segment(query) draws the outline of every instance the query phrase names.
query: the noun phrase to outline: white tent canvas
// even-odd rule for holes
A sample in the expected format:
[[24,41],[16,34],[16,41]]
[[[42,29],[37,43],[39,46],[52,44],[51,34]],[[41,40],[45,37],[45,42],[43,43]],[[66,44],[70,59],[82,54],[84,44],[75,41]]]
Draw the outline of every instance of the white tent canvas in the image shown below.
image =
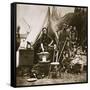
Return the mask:
[[[50,14],[53,14],[53,6],[49,6],[37,5],[27,5],[23,4],[22,6],[22,4],[18,4],[17,7],[17,27],[19,24],[20,28],[21,26],[20,33],[25,33],[29,32],[29,34],[26,39],[25,44],[28,40],[28,42],[32,43],[32,46],[35,42],[35,41],[37,38],[39,34],[44,26],[47,27],[48,23],[48,19],[51,17],[48,18],[48,7],[50,7]],[[72,7],[73,8],[69,7],[55,7],[55,11],[56,10],[54,13],[60,17],[63,17],[66,13],[73,12],[74,12],[74,8]],[[55,21],[51,20],[52,23],[51,24],[52,29],[55,34],[56,34],[56,32],[57,26],[56,28],[57,21],[53,20]]]
[[[30,26],[31,27],[27,29],[29,29],[28,32],[29,30],[29,35],[27,36],[26,41],[30,42],[30,43],[34,44],[35,41],[42,28],[47,25],[46,21],[47,23],[47,17],[48,7],[46,6],[42,6],[28,5],[18,5],[17,8],[17,25],[20,25],[21,29],[20,33],[26,33],[26,28],[27,28],[29,23]],[[25,26],[24,24],[27,23],[26,27]],[[23,22],[25,23],[22,23]]]
[[[57,39],[58,37],[56,32],[57,28],[57,25],[58,21],[60,21],[61,16],[62,18],[66,13],[73,12],[74,12],[74,8],[72,7],[73,8],[69,7],[57,7],[53,8],[53,6],[49,6],[37,5],[30,5],[22,4],[24,5],[20,4],[17,4],[17,26],[20,26],[20,34],[27,34],[28,31],[29,33],[27,36],[26,40],[20,43],[20,48],[22,47],[26,48],[27,42],[27,41],[31,43],[33,46],[34,44],[38,38],[40,38],[42,32],[41,31],[43,27],[48,27],[49,24],[50,26],[52,30],[53,31],[49,31],[50,33],[53,32],[55,35]],[[19,57],[18,59],[19,55],[17,51],[17,67],[19,64]],[[58,20],[55,20],[55,17],[59,17],[59,20]],[[52,22],[51,23],[51,24],[48,23]],[[50,12],[49,10],[50,8]]]

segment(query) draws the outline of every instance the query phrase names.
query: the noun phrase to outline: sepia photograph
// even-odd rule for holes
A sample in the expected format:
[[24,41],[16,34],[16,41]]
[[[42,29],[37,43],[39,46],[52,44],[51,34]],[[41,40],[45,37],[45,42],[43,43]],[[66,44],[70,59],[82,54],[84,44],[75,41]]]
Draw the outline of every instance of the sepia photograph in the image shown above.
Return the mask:
[[17,3],[16,6],[16,32],[15,30],[16,36],[16,50],[15,48],[16,56],[16,86],[29,86],[48,85],[55,85],[68,84],[83,83],[87,83],[88,81],[88,7],[82,6],[74,6],[58,5],[38,4],[30,4],[22,3],[24,4]]

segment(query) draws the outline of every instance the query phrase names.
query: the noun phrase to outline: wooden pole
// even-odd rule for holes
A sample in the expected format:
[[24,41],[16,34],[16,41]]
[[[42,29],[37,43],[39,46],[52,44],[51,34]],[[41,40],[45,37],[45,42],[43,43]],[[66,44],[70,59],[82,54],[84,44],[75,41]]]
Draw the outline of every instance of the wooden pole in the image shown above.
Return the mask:
[[58,60],[60,60],[61,56],[66,44],[67,40],[67,38],[65,41],[62,49],[59,57]]

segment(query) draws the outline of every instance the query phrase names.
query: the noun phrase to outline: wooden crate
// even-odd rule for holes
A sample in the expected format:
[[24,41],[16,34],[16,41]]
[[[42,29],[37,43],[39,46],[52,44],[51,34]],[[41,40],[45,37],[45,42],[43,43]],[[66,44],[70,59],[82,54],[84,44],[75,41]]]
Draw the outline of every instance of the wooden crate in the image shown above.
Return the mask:
[[24,50],[19,50],[19,65],[21,66],[22,65],[26,66],[33,65],[34,57],[34,50],[28,49]]

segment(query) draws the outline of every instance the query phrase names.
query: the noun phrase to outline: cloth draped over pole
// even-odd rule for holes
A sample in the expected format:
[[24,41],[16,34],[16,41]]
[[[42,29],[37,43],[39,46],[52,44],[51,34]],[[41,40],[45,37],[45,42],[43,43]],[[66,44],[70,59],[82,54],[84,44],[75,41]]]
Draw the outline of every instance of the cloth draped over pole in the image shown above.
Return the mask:
[[[27,41],[31,43],[32,43],[32,46],[34,44],[37,38],[43,27],[47,27],[47,18],[48,20],[47,15],[48,8],[47,7],[44,11],[43,8],[41,13],[40,11],[40,15],[36,16],[34,16],[38,18],[35,18],[35,22],[33,21],[32,25],[33,24],[34,24],[32,29],[26,40]],[[34,18],[32,19],[34,20]]]
[[[58,36],[56,30],[57,32],[57,25],[58,21],[56,17],[58,17],[57,14],[56,14],[53,16],[54,13],[58,13],[54,11],[56,10],[54,7],[45,7],[45,9],[44,11],[42,7],[42,13],[41,11],[39,17],[38,15],[36,19],[38,20],[35,20],[35,23],[33,20],[33,24],[34,24],[32,29],[26,40],[27,41],[31,43],[33,46],[34,44],[37,40],[38,39],[39,39],[42,33],[42,28],[44,27],[48,28],[48,32],[50,36],[54,36],[53,35],[58,39]],[[52,8],[52,10],[50,9]]]
[[[57,42],[58,37],[57,32],[58,26],[56,25],[60,22],[62,15],[61,17],[62,11],[60,10],[64,10],[64,14],[66,13],[65,8],[61,7],[59,8],[60,7],[50,6],[34,5],[24,5],[18,4],[17,7],[17,27],[19,24],[20,28],[20,34],[24,33],[25,34],[27,32],[29,32],[23,44],[23,45],[26,49],[27,42],[31,43],[32,47],[34,45],[37,40],[41,37],[42,33],[42,28],[44,27],[48,28],[48,33],[51,37],[55,36],[54,39],[55,37]],[[58,11],[57,9],[58,8]],[[58,13],[60,14],[57,14]],[[17,56],[18,58],[18,55]]]

